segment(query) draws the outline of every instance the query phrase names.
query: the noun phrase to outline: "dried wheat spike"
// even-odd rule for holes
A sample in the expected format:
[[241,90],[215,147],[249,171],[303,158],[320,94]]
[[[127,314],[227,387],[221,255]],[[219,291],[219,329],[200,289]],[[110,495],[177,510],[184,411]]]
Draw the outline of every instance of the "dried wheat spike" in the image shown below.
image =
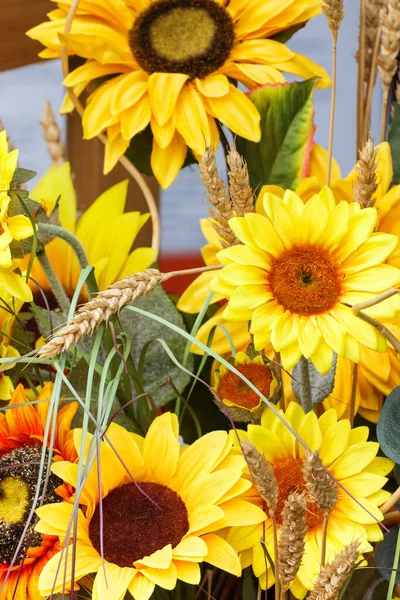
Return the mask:
[[359,154],[359,161],[356,167],[356,169],[358,176],[353,184],[353,199],[358,202],[362,208],[373,206],[374,203],[373,196],[378,188],[376,171],[378,166],[377,157],[378,152],[374,147],[373,140],[369,137]]
[[308,600],[337,600],[339,596],[342,587],[351,571],[355,566],[359,558],[359,542],[353,542],[347,546],[339,553],[335,557],[331,563],[324,567],[322,567],[313,591],[308,595]]
[[312,453],[308,452],[302,466],[302,472],[305,480],[307,489],[313,501],[324,513],[329,513],[337,501],[338,494],[336,486],[323,465],[318,452]]
[[275,513],[278,501],[278,488],[273,469],[264,456],[256,448],[249,440],[244,440],[240,442],[242,450],[249,467],[250,473],[262,499],[265,501],[271,514]]
[[369,81],[376,38],[379,26],[380,18],[380,13],[382,6],[382,0],[366,0],[365,5],[365,63],[364,80],[367,84]]
[[378,69],[384,88],[388,89],[391,85],[394,76],[397,70],[397,59],[400,49],[400,5],[398,0],[388,0],[386,6],[380,11],[380,19],[382,30],[380,53],[378,57]]
[[333,38],[337,40],[338,33],[340,26],[345,14],[343,9],[344,5],[344,0],[323,0],[322,5],[322,11],[326,16],[329,27],[332,33]]
[[60,128],[55,118],[55,114],[49,101],[46,100],[44,106],[44,110],[41,121],[41,126],[42,124],[44,138],[47,144],[48,152],[54,165],[60,166],[65,163],[67,159],[67,155],[65,146],[61,140],[61,133]]
[[307,505],[304,493],[295,493],[288,496],[281,514],[282,520],[278,549],[280,578],[282,591],[287,591],[291,583],[294,579],[300,567],[302,558],[304,553],[305,540],[305,536],[307,528],[306,521],[306,509]]
[[169,274],[163,274],[155,269],[146,269],[148,270],[133,275],[113,284],[99,294],[93,299],[81,306],[72,319],[55,333],[48,343],[41,347],[38,352],[38,356],[42,358],[52,358],[67,350],[72,345],[76,345],[83,336],[92,334],[95,329],[103,322],[107,322],[112,315],[117,313],[123,307],[138,298],[151,293],[159,283],[169,278]]
[[222,245],[226,247],[237,244],[238,240],[228,224],[229,219],[233,216],[231,198],[224,182],[220,177],[218,173],[214,149],[208,146],[199,165],[200,177],[206,189],[206,196],[210,203],[214,208],[209,210],[211,217],[211,222],[214,228],[222,239]]
[[253,191],[250,185],[248,169],[246,162],[236,149],[235,147],[231,147],[228,154],[227,159],[229,169],[228,173],[230,194],[232,202],[232,208],[235,214],[240,217],[250,212],[254,212],[254,196]]

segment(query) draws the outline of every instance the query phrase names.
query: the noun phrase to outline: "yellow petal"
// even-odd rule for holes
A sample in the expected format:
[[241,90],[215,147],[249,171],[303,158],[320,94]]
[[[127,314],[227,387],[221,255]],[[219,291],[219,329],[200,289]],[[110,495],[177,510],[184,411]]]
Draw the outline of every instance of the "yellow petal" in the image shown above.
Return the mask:
[[174,113],[177,101],[184,85],[188,79],[188,75],[177,73],[153,73],[149,78],[149,91],[151,108],[155,118],[161,126],[164,126]]
[[147,567],[141,569],[141,573],[147,577],[151,581],[157,585],[163,588],[168,590],[172,590],[176,587],[177,577],[177,570],[173,561],[167,569],[162,569]]
[[209,126],[208,118],[202,98],[193,85],[188,85],[183,88],[177,103],[176,112],[176,127],[188,146],[194,150],[198,154],[202,155],[205,151],[206,146],[210,144],[211,140],[211,132]]
[[203,79],[196,79],[195,83],[198,90],[203,96],[210,97],[221,97],[227,95],[229,92],[229,81],[225,75],[217,74],[213,74]]
[[15,297],[25,302],[31,302],[33,298],[31,290],[25,279],[21,276],[16,273],[11,272],[7,272],[0,270],[0,283],[5,290],[10,294]]
[[296,314],[292,314],[290,311],[286,311],[276,322],[271,334],[271,342],[277,352],[278,352],[285,348],[298,339],[299,323],[299,316]]
[[[319,425],[318,419],[316,415],[313,411],[306,414],[299,429],[298,433],[301,439],[306,443],[310,450],[314,452],[318,450],[321,446],[323,438]],[[305,450],[299,443],[299,453],[300,457],[305,457]]]
[[180,450],[180,446],[177,433],[178,423],[176,415],[171,413],[167,413],[155,419],[150,427],[145,439],[143,450],[143,456],[147,473],[147,479],[164,485],[168,485],[171,478],[174,474],[177,466]]
[[153,593],[155,586],[155,584],[151,581],[144,575],[138,572],[129,587],[129,593],[133,596],[134,600],[149,600]]
[[174,560],[174,563],[177,569],[177,578],[182,581],[189,584],[196,585],[200,584],[201,576],[201,571],[199,565],[196,563],[186,561]]
[[163,189],[168,188],[174,181],[185,161],[187,151],[187,147],[183,139],[180,134],[176,132],[170,144],[166,148],[161,148],[154,139],[151,160],[151,165],[153,172]]
[[19,215],[8,218],[7,223],[10,232],[14,240],[20,240],[24,239],[33,235],[33,229],[32,225],[30,221],[26,216],[22,215]]
[[71,176],[70,164],[67,162],[60,166],[53,165],[38,182],[30,194],[31,198],[44,206],[47,214],[51,213],[58,198],[60,198],[59,203],[59,213],[61,225],[65,228],[73,232],[75,231],[76,215],[76,199],[75,192]]
[[173,557],[171,544],[169,544],[161,549],[154,552],[149,556],[144,557],[134,563],[135,567],[139,569],[143,566],[159,569],[166,569],[170,567]]
[[236,133],[245,138],[255,142],[259,141],[261,136],[260,127],[260,116],[255,106],[244,93],[240,91],[230,83],[230,91],[228,96],[220,98],[208,98],[208,102],[210,106],[213,116],[223,123],[234,133]]
[[93,600],[101,600],[104,598],[123,598],[127,591],[135,575],[135,570],[132,568],[122,568],[114,564],[105,561],[104,566],[101,566],[98,571],[94,581],[92,596]]
[[323,439],[319,451],[320,457],[325,467],[329,467],[347,448],[351,428],[349,420],[342,420],[335,423],[323,434]]
[[151,127],[153,135],[158,145],[163,149],[167,147],[171,142],[175,133],[176,127],[176,119],[174,114],[171,118],[166,124],[162,126],[158,123],[154,117],[151,118]]
[[[216,275],[212,272],[204,272],[193,281],[183,293],[179,299],[177,306],[178,310],[192,314],[199,313],[204,303],[210,292],[209,285]],[[211,301],[212,304],[222,299],[222,295],[214,294],[214,295]]]
[[238,577],[241,575],[241,565],[238,556],[230,544],[220,537],[212,533],[203,536],[203,539],[206,543],[208,547],[208,553],[205,559],[206,562]]
[[364,442],[350,447],[331,465],[330,469],[336,478],[340,480],[349,477],[358,473],[368,466],[375,457],[379,448],[379,444],[372,442]]
[[113,139],[108,138],[105,150],[104,169],[104,175],[108,174],[115,166],[123,154],[125,153],[129,146],[129,140],[125,140],[121,134],[119,134]]
[[149,77],[147,73],[143,71],[136,71],[125,75],[119,79],[119,83],[115,86],[113,96],[109,107],[112,114],[118,114],[133,107],[144,96],[148,89],[148,81]]

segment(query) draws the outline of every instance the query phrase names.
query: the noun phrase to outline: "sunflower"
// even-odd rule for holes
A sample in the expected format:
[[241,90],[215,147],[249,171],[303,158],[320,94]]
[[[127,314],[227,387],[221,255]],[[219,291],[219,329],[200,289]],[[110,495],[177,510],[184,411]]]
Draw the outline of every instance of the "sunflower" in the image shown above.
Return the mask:
[[[380,444],[367,441],[369,432],[367,427],[352,428],[348,419],[338,420],[336,411],[330,408],[319,419],[313,411],[306,414],[297,403],[291,402],[285,413],[281,413],[312,451],[318,451],[323,464],[340,484],[337,488],[337,500],[329,517],[327,540],[327,559],[328,563],[347,544],[356,540],[360,541],[360,552],[365,553],[373,549],[369,542],[378,541],[383,537],[379,524],[383,517],[378,507],[386,501],[390,494],[382,489],[387,480],[386,476],[394,466],[389,459],[376,457]],[[249,425],[245,435],[266,458],[273,468],[278,487],[278,505],[276,515],[278,530],[281,524],[281,511],[290,493],[307,491],[301,468],[305,457],[304,449],[274,413],[267,407],[262,416],[261,425]],[[308,499],[307,504],[307,527],[304,556],[298,573],[290,588],[296,598],[303,598],[313,586],[320,569],[322,533],[324,517],[322,511]],[[247,528],[227,531],[225,539],[240,553],[243,568],[251,565],[263,589],[274,584],[274,577],[259,540],[264,536],[262,524]],[[271,521],[269,517],[265,525],[265,541],[268,552],[274,557]],[[248,493],[250,499],[255,502],[254,494],[258,495],[254,487]],[[253,544],[247,545],[251,538]],[[258,498],[260,507],[263,502]],[[348,494],[340,486],[348,490]]]
[[[320,0],[283,0],[271,3],[260,0],[114,0],[81,1],[69,35],[63,34],[71,0],[58,2],[58,8],[49,13],[50,20],[28,31],[30,37],[41,42],[47,48],[39,55],[45,58],[60,57],[61,41],[67,45],[69,53],[87,60],[69,74],[63,83],[79,94],[94,81],[96,88],[88,98],[83,119],[84,134],[89,140],[106,129],[108,138],[105,157],[105,173],[109,172],[128,148],[131,140],[149,125],[154,137],[151,160],[153,172],[164,189],[171,184],[184,163],[188,147],[197,155],[203,155],[206,145],[219,143],[218,121],[248,140],[258,141],[260,137],[259,114],[252,102],[232,81],[243,83],[247,88],[285,81],[282,71],[307,78],[319,75],[321,88],[331,83],[325,70],[303,56],[291,51],[279,41],[268,38],[281,31],[300,24],[320,13]],[[73,109],[68,101],[65,110]]]
[[8,193],[10,189],[14,173],[17,167],[18,157],[18,150],[9,151],[6,130],[0,131],[0,236],[0,268],[7,269],[12,266],[12,259],[10,245],[14,239],[18,241],[33,236],[33,230],[31,222],[27,216],[23,215],[8,216],[8,209],[11,199]]
[[[271,343],[275,351],[281,353],[281,361],[286,369],[292,368],[302,356],[311,360],[321,373],[326,373],[332,362],[332,350],[356,362],[360,356],[360,344],[382,353],[387,349],[386,341],[377,330],[354,315],[350,306],[397,285],[400,280],[400,269],[383,263],[397,247],[397,236],[373,232],[377,219],[376,208],[361,209],[358,203],[336,202],[329,188],[325,188],[305,204],[294,192],[286,191],[283,200],[270,193],[264,194],[264,208],[266,216],[254,213],[230,219],[229,224],[242,244],[224,249],[217,254],[223,266],[209,287],[229,299],[222,316],[227,320],[250,321],[256,350],[261,350]],[[389,301],[372,308],[373,315],[388,318],[395,316],[397,307]]]
[[[216,396],[216,402],[219,407],[221,402],[227,407],[234,421],[257,422],[261,416],[264,406],[261,398],[242,381],[239,376],[229,370],[225,365],[217,363],[212,375],[212,388]],[[261,355],[255,355],[253,359],[244,352],[239,352],[230,361],[240,373],[249,379],[266,398],[272,398],[278,390],[277,379],[267,359]],[[227,410],[220,407],[223,412]]]
[[[242,475],[245,463],[242,457],[230,455],[232,445],[226,432],[216,431],[202,437],[189,447],[181,448],[178,439],[178,421],[175,414],[167,413],[154,420],[145,438],[129,433],[120,426],[112,424],[107,431],[108,440],[101,442],[100,465],[94,465],[86,481],[81,500],[84,505],[84,511],[79,510],[75,565],[75,581],[89,573],[96,573],[93,594],[99,600],[120,600],[128,589],[135,600],[146,600],[152,595],[155,585],[171,590],[175,588],[178,579],[191,584],[200,583],[200,564],[204,561],[239,576],[241,572],[239,559],[232,547],[214,532],[230,524],[236,526],[255,525],[266,519],[261,509],[241,498],[251,485]],[[57,536],[62,544],[66,541],[68,528],[73,512],[73,505],[56,504],[39,508],[37,512],[40,519],[36,529],[40,532]],[[71,589],[72,552],[56,555],[46,564],[39,581],[39,589],[43,595],[49,594],[55,583],[55,592],[63,591],[64,564],[67,559],[65,587]],[[76,485],[78,466],[67,462],[59,462],[53,466],[54,473],[63,480]],[[74,434],[76,450],[80,448],[82,432],[77,429]],[[101,508],[99,502],[98,468],[103,490]],[[113,450],[125,459],[125,469]],[[104,564],[102,568],[101,541],[103,538]],[[100,526],[100,510],[102,510],[103,532]],[[86,436],[88,446],[92,437]]]
[[[53,384],[49,382],[43,386],[36,399],[38,404],[31,404],[22,385],[18,385],[5,412],[0,414],[0,582],[1,598],[5,600],[40,600],[41,596],[38,589],[38,578],[45,564],[58,550],[58,539],[54,536],[34,532],[34,522],[29,526],[20,549],[17,550],[36,491],[46,423],[49,407],[49,400],[52,394]],[[71,423],[77,409],[77,403],[70,403],[58,411],[54,440],[54,453],[53,460],[75,460],[76,456],[70,429]],[[70,491],[56,475],[51,473],[43,499],[44,504],[49,503],[61,502],[70,496]],[[44,475],[41,486],[46,480]]]
[[[94,266],[96,279],[101,291],[114,282],[130,274],[144,270],[150,266],[157,256],[156,251],[150,248],[138,248],[130,252],[133,243],[140,230],[149,218],[149,214],[141,215],[138,211],[124,213],[128,186],[127,180],[117,184],[106,191],[85,211],[76,223],[77,210],[75,193],[71,177],[69,162],[61,166],[53,166],[42,178],[29,196],[42,205],[47,214],[51,214],[59,197],[59,218],[62,226],[76,235],[86,252],[90,264]],[[72,297],[75,291],[81,271],[80,267],[74,252],[66,241],[56,238],[46,245],[46,252],[52,267],[68,295]],[[50,291],[51,287],[38,260],[34,260],[31,275],[44,291]],[[24,265],[28,265],[29,257],[25,257]],[[38,289],[32,281],[32,289]]]

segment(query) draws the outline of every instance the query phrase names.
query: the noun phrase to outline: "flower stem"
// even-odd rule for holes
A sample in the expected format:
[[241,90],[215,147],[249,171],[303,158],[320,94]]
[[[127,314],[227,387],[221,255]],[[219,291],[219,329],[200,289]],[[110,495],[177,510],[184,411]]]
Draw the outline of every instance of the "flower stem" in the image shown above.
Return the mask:
[[327,169],[326,184],[328,186],[330,185],[331,177],[332,160],[333,152],[334,125],[335,119],[336,94],[337,76],[337,34],[332,37],[332,93],[331,100],[330,119],[329,134],[328,157]]
[[358,61],[357,97],[357,135],[356,139],[357,149],[361,147],[364,109],[364,91],[365,69],[366,30],[366,21],[365,0],[360,0],[360,29],[359,38]]
[[308,365],[308,361],[302,356],[299,362],[300,369],[301,389],[301,404],[306,414],[313,410],[313,406],[309,374]]
[[350,402],[349,416],[351,425],[352,428],[354,425],[354,420],[356,409],[355,407],[356,403],[357,390],[358,368],[358,363],[354,363],[353,370],[352,386]]
[[71,246],[75,253],[77,257],[79,263],[82,270],[88,266],[88,260],[84,249],[82,245],[76,236],[66,229],[62,227],[55,225],[43,223],[38,223],[38,232],[47,234],[54,237],[58,237],[64,240]]
[[384,88],[383,95],[382,113],[381,118],[381,142],[384,142],[386,137],[386,131],[387,113],[388,109],[389,93],[389,88],[385,86]]
[[327,538],[327,534],[328,526],[330,515],[330,511],[324,514],[324,519],[322,535],[321,557],[321,563],[322,567],[324,567],[326,563],[326,554]]
[[273,533],[274,558],[274,564],[275,570],[274,574],[275,582],[275,600],[280,600],[280,593],[279,570],[279,566],[278,543],[277,526],[275,514],[271,514],[271,518]]
[[380,508],[381,512],[384,514],[388,512],[400,499],[400,487],[398,487],[398,488],[392,495]]
[[59,305],[63,312],[68,314],[70,307],[70,302],[67,295],[64,290],[56,274],[53,269],[49,260],[44,251],[36,255],[50,284],[54,295]]

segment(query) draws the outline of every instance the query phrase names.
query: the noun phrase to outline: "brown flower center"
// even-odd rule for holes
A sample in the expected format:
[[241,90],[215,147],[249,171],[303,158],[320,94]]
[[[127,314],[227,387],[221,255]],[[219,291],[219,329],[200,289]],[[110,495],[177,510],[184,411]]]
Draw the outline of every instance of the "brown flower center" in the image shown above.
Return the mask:
[[183,73],[189,75],[190,79],[201,78],[215,71],[222,66],[230,54],[234,41],[234,32],[232,19],[224,7],[214,0],[161,0],[151,3],[135,22],[130,32],[130,46],[134,57],[142,68],[149,73],[158,72]]
[[[303,492],[307,490],[306,484],[301,470],[302,460],[291,457],[286,459],[280,460],[273,464],[274,473],[278,486],[278,501],[276,513],[277,524],[282,525],[282,519],[281,514],[285,503],[289,495],[295,492]],[[309,531],[322,525],[324,520],[324,512],[313,502],[307,501],[306,521],[307,525],[307,530]]]
[[[132,482],[115,489],[102,500],[103,517],[103,532],[101,530],[99,505],[96,509],[90,523],[89,535],[93,545],[100,554],[101,548],[101,536],[103,536],[104,559],[121,567],[131,567],[135,561],[142,559],[170,544],[173,548],[177,546],[189,529],[188,513],[184,503],[177,493],[167,487],[156,483],[144,482],[139,484],[141,490]],[[153,499],[157,503],[158,507],[153,504],[147,496]]]
[[341,297],[343,276],[339,267],[326,249],[308,245],[294,247],[290,250],[285,251],[281,256],[273,261],[269,276],[269,282],[273,293],[277,300],[285,309],[297,314],[306,316],[322,314],[332,309]]
[[[6,453],[0,460],[0,564],[10,564],[21,539],[37,488],[42,449],[40,445],[24,446]],[[30,523],[17,555],[16,565],[23,559],[28,549],[41,546],[42,538],[40,534],[34,531],[35,523],[35,517]],[[53,503],[62,501],[56,490],[63,482],[55,474],[50,474],[47,482],[45,495],[39,491],[39,498],[45,504]],[[45,485],[47,465],[46,457],[40,488],[43,489]]]
[[[237,375],[230,371],[222,376],[216,390],[218,395],[221,400],[228,400],[233,403],[244,408],[251,409],[258,407],[261,401],[259,396]],[[270,395],[270,387],[273,377],[270,368],[266,365],[262,365],[251,363],[235,365],[236,369],[252,382],[262,394],[268,398]]]

